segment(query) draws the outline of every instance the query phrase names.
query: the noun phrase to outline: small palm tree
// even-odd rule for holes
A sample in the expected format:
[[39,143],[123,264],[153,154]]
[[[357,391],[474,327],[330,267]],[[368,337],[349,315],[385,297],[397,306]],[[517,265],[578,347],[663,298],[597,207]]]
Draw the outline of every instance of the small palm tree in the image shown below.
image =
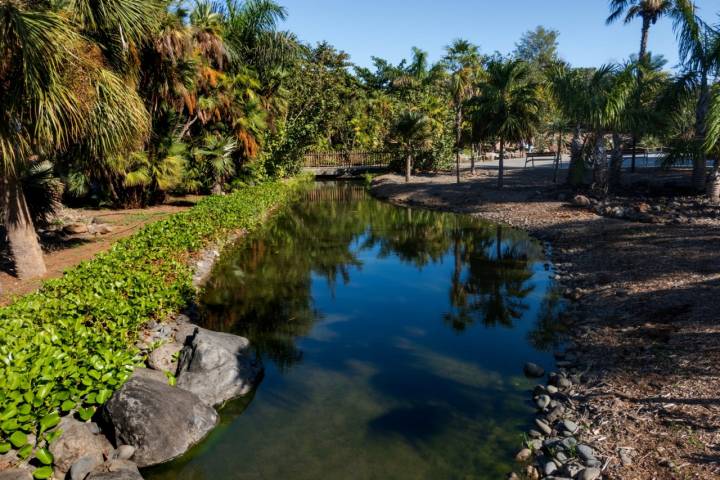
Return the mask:
[[518,142],[532,137],[540,122],[540,112],[542,101],[538,83],[534,80],[529,64],[521,60],[497,61],[488,63],[486,79],[479,87],[479,94],[473,101],[475,108],[473,123],[481,136],[499,141],[500,146],[498,187],[502,187],[504,179],[504,161],[505,147],[508,142]]
[[413,161],[418,153],[429,148],[432,142],[432,131],[431,120],[425,115],[421,113],[413,111],[404,111],[398,118],[391,130],[391,143],[395,144],[404,155],[406,160],[405,167],[405,172],[406,182],[410,181],[412,169]]

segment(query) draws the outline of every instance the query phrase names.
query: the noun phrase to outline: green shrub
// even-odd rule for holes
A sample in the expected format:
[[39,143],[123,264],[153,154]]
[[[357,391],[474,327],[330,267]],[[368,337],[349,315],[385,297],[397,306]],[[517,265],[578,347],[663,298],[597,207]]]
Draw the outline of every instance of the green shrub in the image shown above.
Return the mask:
[[[34,455],[42,464],[49,459],[42,449],[57,433],[52,430],[63,415],[75,414],[85,421],[124,383],[134,368],[144,361],[134,346],[140,326],[152,319],[161,319],[185,305],[193,296],[189,258],[209,242],[237,229],[253,229],[269,209],[287,200],[301,181],[294,180],[289,182],[274,182],[244,189],[225,196],[209,197],[191,209],[145,227],[133,236],[118,242],[108,251],[68,271],[62,278],[46,282],[40,291],[21,298],[13,305],[0,309],[0,454],[15,447],[23,459]],[[33,446],[28,442],[28,434],[36,435],[37,441]]]

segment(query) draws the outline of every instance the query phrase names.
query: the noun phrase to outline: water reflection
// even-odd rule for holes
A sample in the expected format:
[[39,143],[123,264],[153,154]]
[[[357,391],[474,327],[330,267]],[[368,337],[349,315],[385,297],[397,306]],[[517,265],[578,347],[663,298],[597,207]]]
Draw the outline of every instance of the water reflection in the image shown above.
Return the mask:
[[[519,232],[464,216],[442,214],[425,210],[395,207],[372,199],[363,187],[351,184],[330,184],[312,190],[258,234],[226,256],[217,269],[202,301],[207,308],[208,328],[236,333],[248,337],[261,353],[285,368],[302,359],[302,353],[295,345],[294,338],[307,336],[317,320],[324,318],[313,306],[311,283],[313,276],[324,280],[332,292],[339,283],[349,285],[352,281],[352,269],[362,270],[364,264],[358,257],[361,252],[377,250],[377,258],[395,257],[418,268],[440,262],[450,252],[454,263],[450,278],[437,280],[438,285],[449,284],[449,311],[442,316],[445,323],[456,332],[461,332],[478,322],[486,326],[512,327],[528,308],[527,298],[536,286],[528,281],[533,275],[533,266],[543,258],[540,246]],[[378,295],[394,295],[378,285]],[[545,305],[549,318],[557,305]]]
[[522,233],[467,217],[395,207],[370,198],[362,187],[345,184],[320,186],[281,213],[262,230],[223,256],[203,297],[208,328],[246,335],[265,360],[266,374],[254,397],[229,404],[221,413],[222,425],[202,444],[179,461],[143,473],[148,480],[273,479],[498,479],[510,472],[513,455],[534,415],[528,392],[534,384],[521,376],[522,364],[529,360],[549,368],[552,356],[533,348],[533,342],[551,344],[557,299],[550,294],[541,247]]

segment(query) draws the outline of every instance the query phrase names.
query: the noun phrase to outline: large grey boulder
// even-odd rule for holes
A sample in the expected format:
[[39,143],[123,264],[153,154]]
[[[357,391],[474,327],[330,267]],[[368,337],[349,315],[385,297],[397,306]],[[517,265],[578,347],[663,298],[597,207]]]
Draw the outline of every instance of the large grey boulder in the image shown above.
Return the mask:
[[249,348],[249,341],[245,338],[230,334],[210,331],[198,327],[193,337],[189,339],[180,356],[177,380],[177,386],[195,393],[208,405],[219,405],[233,398],[245,395],[251,391],[261,379],[263,369],[261,361]]
[[167,381],[162,381],[157,377],[140,369],[111,398],[103,408],[102,415],[113,435],[117,445],[123,444],[135,447],[133,460],[141,468],[166,462],[181,455],[198,442],[217,424],[218,416],[214,409],[202,402],[198,396],[186,390],[168,385]]
[[81,422],[67,415],[61,421],[58,428],[62,432],[59,438],[50,444],[49,450],[54,455],[54,464],[56,471],[64,474],[70,470],[73,464],[83,457],[91,457],[98,464],[103,462],[105,456],[112,452],[112,446],[105,436],[94,433],[91,424]]

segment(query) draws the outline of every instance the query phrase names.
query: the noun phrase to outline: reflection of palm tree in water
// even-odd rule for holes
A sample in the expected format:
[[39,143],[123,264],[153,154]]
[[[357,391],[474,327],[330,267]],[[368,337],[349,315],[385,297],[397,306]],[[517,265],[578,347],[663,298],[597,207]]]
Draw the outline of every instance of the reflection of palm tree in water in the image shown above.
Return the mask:
[[[519,243],[508,243],[503,241],[502,227],[497,225],[494,242],[490,245],[490,235],[476,236],[465,238],[455,235],[453,251],[455,263],[451,281],[450,301],[455,310],[445,315],[445,320],[455,331],[462,331],[480,319],[485,326],[494,326],[499,325],[511,327],[514,321],[521,318],[523,313],[528,307],[524,299],[532,292],[533,287],[527,285],[527,281],[532,277],[532,272],[529,268],[530,261],[527,254]],[[466,275],[463,279],[463,268],[467,266]]]
[[[454,255],[451,303],[457,311],[447,317],[455,330],[462,330],[482,316],[484,323],[510,325],[523,308],[522,299],[529,291],[522,287],[531,274],[528,270],[528,249],[538,256],[532,244],[524,244],[514,232],[506,233],[504,242],[494,239],[492,227],[468,217],[394,207],[363,196],[355,186],[334,186],[326,189],[321,187],[279,215],[260,232],[238,246],[236,251],[223,256],[204,295],[208,326],[214,329],[234,332],[248,337],[260,354],[271,359],[283,369],[302,360],[302,352],[297,348],[296,338],[308,335],[319,316],[312,302],[312,277],[325,279],[332,291],[338,282],[349,283],[353,269],[363,268],[358,256],[361,251],[377,249],[379,257],[394,256],[419,268],[441,261],[451,249]],[[503,234],[499,229],[497,234],[502,241]],[[463,280],[463,268],[468,273]]]

